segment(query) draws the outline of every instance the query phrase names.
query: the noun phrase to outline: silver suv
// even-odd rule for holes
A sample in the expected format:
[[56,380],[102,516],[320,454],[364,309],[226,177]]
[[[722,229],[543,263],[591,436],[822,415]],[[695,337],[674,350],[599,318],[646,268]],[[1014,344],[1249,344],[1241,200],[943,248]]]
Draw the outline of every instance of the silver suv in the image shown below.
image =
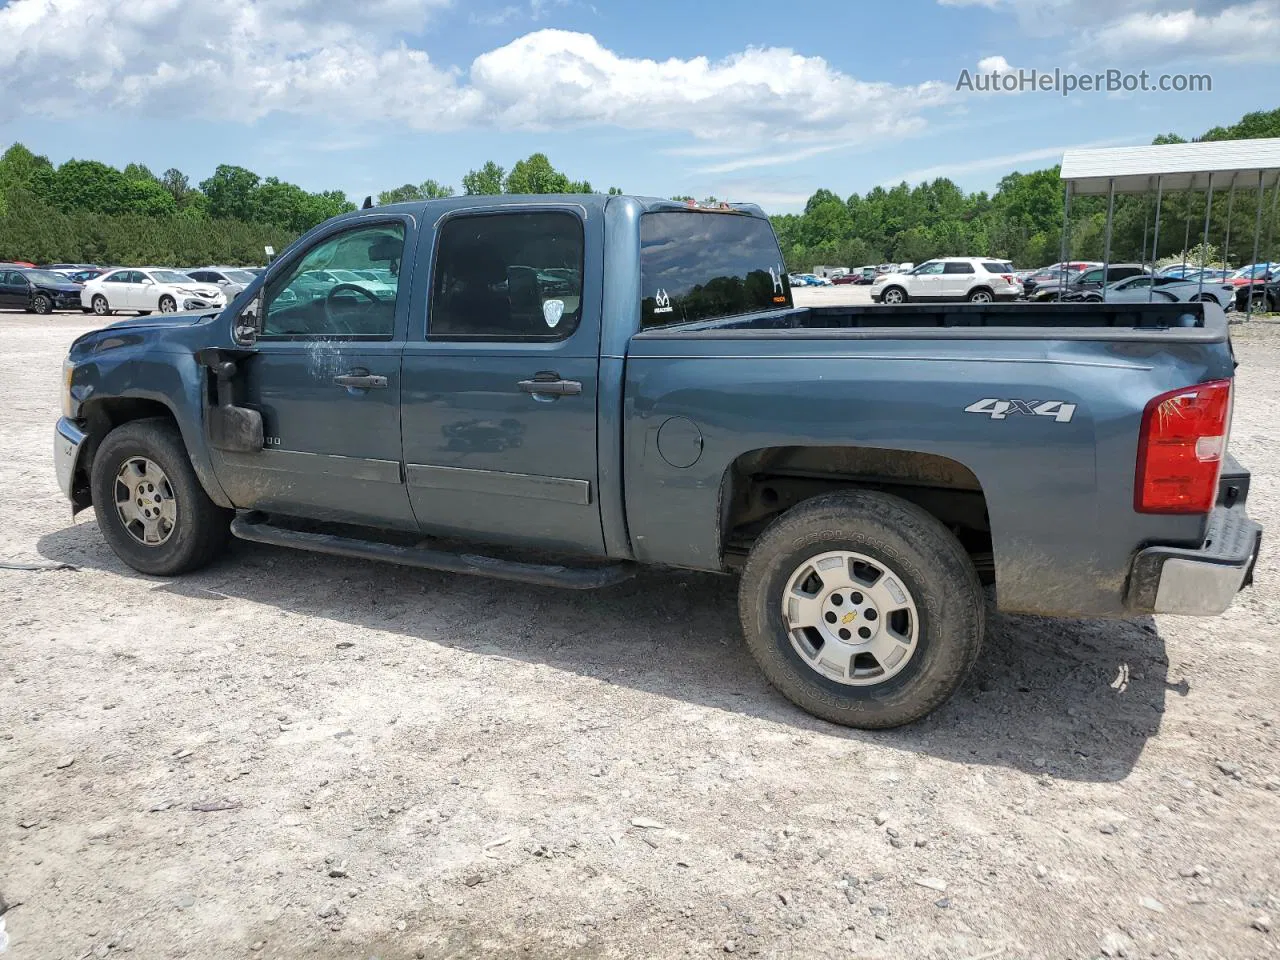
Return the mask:
[[240,293],[255,279],[255,275],[245,268],[210,266],[197,269],[184,271],[187,275],[200,282],[216,285],[226,296],[228,303]]
[[1022,284],[1015,276],[1012,264],[1006,261],[977,257],[947,257],[928,261],[905,273],[893,272],[876,277],[870,295],[875,302],[898,304],[914,301],[926,302],[961,301],[980,303],[1015,300],[1022,295]]

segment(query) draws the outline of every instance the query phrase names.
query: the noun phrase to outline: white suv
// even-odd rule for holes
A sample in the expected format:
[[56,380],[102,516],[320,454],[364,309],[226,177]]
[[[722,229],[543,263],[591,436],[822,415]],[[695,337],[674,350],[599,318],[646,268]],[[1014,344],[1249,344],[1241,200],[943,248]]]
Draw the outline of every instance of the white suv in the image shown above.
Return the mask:
[[1022,295],[1022,286],[1015,276],[1012,265],[1006,261],[975,257],[947,257],[928,261],[906,273],[890,273],[876,277],[871,290],[872,300],[889,304],[899,304],[911,301],[931,302],[946,301],[965,301],[979,303],[1016,299]]

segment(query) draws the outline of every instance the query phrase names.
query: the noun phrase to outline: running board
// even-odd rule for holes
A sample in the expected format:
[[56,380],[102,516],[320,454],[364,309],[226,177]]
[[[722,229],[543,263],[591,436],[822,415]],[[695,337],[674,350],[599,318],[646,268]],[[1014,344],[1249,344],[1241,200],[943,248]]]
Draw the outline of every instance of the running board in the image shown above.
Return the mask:
[[418,547],[412,547],[328,534],[298,531],[270,524],[250,513],[237,516],[231,523],[231,531],[234,536],[247,541],[301,549],[337,556],[385,561],[414,567],[578,590],[598,589],[620,583],[636,575],[636,564],[629,562],[618,562],[596,567],[575,567],[517,562],[479,555]]

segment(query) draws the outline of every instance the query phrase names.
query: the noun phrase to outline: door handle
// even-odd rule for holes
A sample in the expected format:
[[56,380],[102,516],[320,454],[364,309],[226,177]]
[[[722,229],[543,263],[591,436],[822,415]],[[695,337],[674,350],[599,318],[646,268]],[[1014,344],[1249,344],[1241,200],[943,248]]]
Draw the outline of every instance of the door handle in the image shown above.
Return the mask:
[[582,391],[582,383],[577,381],[558,379],[536,379],[518,381],[518,385],[522,391],[536,395],[565,396],[580,395]]
[[387,377],[379,375],[373,375],[366,373],[353,372],[345,375],[334,376],[333,382],[337,385],[345,388],[365,390],[375,388],[385,388],[389,385]]

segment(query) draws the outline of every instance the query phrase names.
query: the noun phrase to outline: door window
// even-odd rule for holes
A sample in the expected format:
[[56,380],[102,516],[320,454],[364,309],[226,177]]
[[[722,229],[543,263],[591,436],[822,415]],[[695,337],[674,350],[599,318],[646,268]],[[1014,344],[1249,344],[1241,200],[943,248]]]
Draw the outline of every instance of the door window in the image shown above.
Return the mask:
[[[304,339],[314,337],[368,340],[391,340],[394,334],[395,314],[401,279],[400,267],[404,246],[404,225],[399,222],[386,222],[352,229],[324,238],[268,284],[262,339]],[[330,271],[346,272],[386,267],[388,280],[375,284],[353,279],[341,280]]]
[[123,283],[128,282],[128,271],[116,271],[103,278],[103,283]]
[[583,228],[579,217],[567,212],[544,211],[454,217],[446,220],[439,230],[428,329],[428,339],[462,341],[559,341],[571,336],[581,320],[584,258]]
[[971,263],[967,262],[948,262],[944,264],[944,273],[951,275],[959,274],[968,275],[975,272]]
[[921,276],[942,274],[944,271],[944,264],[940,262],[933,262],[924,264],[910,273],[914,276]]

